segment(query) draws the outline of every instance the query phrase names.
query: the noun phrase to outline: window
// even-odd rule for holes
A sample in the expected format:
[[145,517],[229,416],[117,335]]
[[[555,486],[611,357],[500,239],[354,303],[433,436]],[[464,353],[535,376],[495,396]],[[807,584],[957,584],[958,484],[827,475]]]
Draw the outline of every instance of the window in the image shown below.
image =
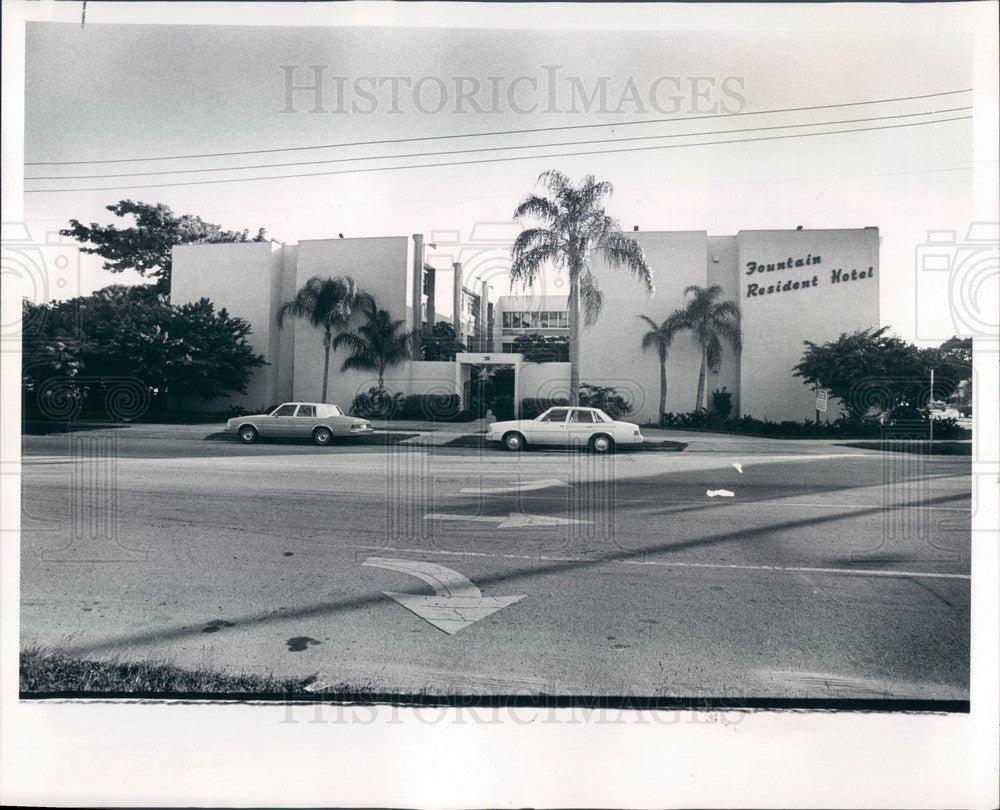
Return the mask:
[[565,422],[568,413],[568,409],[564,408],[554,408],[547,413],[540,421],[547,422]]
[[513,328],[513,312],[502,312],[502,327],[508,329]]
[[574,409],[571,413],[570,418],[570,422],[581,423],[593,423],[595,420],[594,415],[591,411],[578,409]]
[[292,416],[295,412],[296,408],[296,404],[284,404],[274,411],[272,415],[277,416]]
[[316,417],[316,405],[300,405],[296,415],[299,417]]

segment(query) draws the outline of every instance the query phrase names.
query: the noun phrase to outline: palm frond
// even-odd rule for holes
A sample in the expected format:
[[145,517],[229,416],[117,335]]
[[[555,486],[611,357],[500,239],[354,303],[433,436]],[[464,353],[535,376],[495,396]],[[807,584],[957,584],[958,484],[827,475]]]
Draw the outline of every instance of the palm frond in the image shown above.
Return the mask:
[[600,249],[607,263],[614,268],[623,267],[632,271],[645,285],[651,295],[654,291],[654,286],[649,268],[645,259],[644,252],[639,244],[633,239],[626,237],[620,233],[605,235]]
[[598,318],[603,306],[603,294],[597,285],[595,277],[588,271],[580,278],[579,287],[581,305],[583,312],[585,326],[593,325]]
[[513,218],[518,221],[527,217],[534,217],[545,222],[554,223],[560,219],[561,213],[557,205],[547,198],[536,195],[529,195],[521,202],[515,210]]

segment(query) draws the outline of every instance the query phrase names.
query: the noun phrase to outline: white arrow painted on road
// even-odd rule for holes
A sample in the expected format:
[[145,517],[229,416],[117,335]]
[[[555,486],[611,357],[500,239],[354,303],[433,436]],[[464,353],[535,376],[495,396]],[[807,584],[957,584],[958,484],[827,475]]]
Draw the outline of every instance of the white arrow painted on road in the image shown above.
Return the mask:
[[474,487],[464,488],[460,490],[460,494],[501,494],[511,492],[517,492],[535,490],[556,487],[570,487],[570,484],[557,479],[547,479],[543,480],[533,481],[516,484],[509,484],[497,487],[487,488]]
[[554,526],[576,524],[588,524],[594,521],[579,520],[552,516],[535,515],[513,512],[505,516],[473,516],[457,514],[433,513],[425,515],[425,520],[452,521],[466,521],[496,523],[499,528],[518,528],[534,526]]
[[525,595],[498,597],[485,597],[475,585],[463,575],[451,569],[431,563],[387,558],[371,557],[364,562],[364,566],[383,568],[417,577],[432,587],[435,592],[434,596],[417,595],[394,592],[382,592],[387,596],[429,623],[451,635],[505,607],[520,601]]

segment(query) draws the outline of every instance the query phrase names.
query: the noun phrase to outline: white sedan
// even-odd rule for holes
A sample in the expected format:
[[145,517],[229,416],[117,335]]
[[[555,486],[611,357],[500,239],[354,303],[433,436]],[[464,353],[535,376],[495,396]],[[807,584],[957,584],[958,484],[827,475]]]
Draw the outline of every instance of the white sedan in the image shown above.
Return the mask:
[[616,445],[629,445],[644,442],[638,425],[614,420],[599,408],[558,406],[549,409],[534,419],[497,422],[490,425],[487,434],[488,440],[502,443],[508,450],[517,451],[528,445],[588,446],[593,452],[604,453],[612,451]]
[[346,415],[338,406],[321,403],[284,403],[269,413],[241,416],[227,420],[225,431],[236,435],[241,442],[249,444],[262,438],[311,438],[317,445],[328,445],[336,437],[353,437],[371,435],[375,431],[366,420]]

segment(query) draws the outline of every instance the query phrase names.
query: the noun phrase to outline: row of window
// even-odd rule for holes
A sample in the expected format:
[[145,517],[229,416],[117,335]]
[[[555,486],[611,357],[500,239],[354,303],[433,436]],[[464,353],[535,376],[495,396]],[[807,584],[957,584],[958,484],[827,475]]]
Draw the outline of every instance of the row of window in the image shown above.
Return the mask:
[[575,409],[553,408],[541,417],[538,421],[562,423],[567,421],[567,413],[569,417],[568,421],[572,423],[582,423],[609,422],[612,420],[602,411],[596,411],[580,409]]
[[564,311],[504,311],[502,315],[502,328],[507,329],[568,329],[568,313]]

